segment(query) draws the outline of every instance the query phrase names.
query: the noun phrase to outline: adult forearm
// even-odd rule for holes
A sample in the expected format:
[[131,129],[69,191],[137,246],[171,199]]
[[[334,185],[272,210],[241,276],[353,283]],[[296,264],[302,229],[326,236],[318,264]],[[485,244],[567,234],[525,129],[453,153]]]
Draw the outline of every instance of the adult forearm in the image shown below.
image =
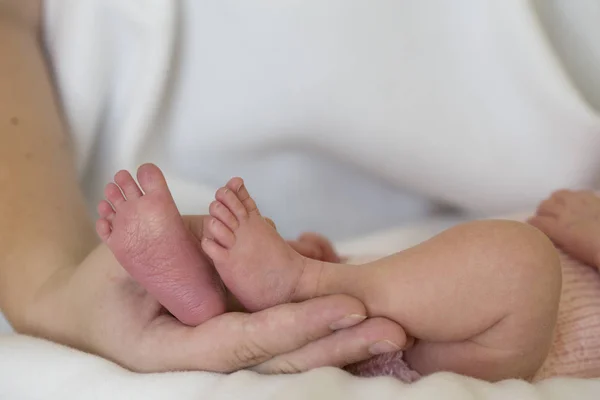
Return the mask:
[[36,27],[0,9],[0,306],[13,324],[19,326],[26,307],[34,298],[37,291],[59,270],[77,265],[96,243],[92,225],[87,216],[82,195],[78,187],[71,143],[64,126],[44,58]]

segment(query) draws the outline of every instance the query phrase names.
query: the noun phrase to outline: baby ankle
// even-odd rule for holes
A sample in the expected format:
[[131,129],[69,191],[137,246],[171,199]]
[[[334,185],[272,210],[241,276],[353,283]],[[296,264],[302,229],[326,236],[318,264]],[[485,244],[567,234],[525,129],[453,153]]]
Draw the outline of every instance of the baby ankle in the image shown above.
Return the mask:
[[292,301],[302,301],[321,296],[320,295],[320,284],[325,263],[322,261],[315,260],[302,257],[302,272],[298,280],[292,296]]

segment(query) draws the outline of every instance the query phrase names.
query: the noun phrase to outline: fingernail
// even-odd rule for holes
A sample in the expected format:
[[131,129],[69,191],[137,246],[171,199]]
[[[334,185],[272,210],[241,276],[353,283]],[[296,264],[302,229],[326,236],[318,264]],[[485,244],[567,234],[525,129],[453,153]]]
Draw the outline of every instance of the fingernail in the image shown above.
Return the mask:
[[358,324],[366,319],[367,317],[363,315],[355,314],[351,314],[336,322],[330,325],[330,329],[334,331],[349,328]]
[[401,350],[400,346],[399,346],[392,342],[388,340],[384,340],[378,342],[374,344],[369,347],[369,353],[373,355],[378,355],[386,353],[397,352]]

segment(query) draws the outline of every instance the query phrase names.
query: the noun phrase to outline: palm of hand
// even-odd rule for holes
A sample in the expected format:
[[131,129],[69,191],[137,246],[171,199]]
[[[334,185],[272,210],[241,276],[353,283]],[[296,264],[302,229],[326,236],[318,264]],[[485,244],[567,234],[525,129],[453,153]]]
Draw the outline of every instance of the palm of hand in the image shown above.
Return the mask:
[[168,314],[158,302],[154,299],[123,270],[106,247],[100,246],[75,270],[57,277],[45,290],[39,299],[36,319],[41,321],[46,330],[44,335],[71,346],[92,352],[114,361],[130,369],[142,372],[159,371],[173,369],[184,369],[186,365],[177,353],[169,353],[166,348],[181,335],[189,334],[193,328],[187,327]]
[[[355,299],[342,295],[317,298],[301,303],[285,304],[252,314],[232,312],[215,317],[197,327],[191,327],[183,324],[165,311],[163,307],[126,273],[106,246],[100,245],[77,267],[62,270],[55,274],[39,292],[27,315],[29,321],[27,333],[42,337],[99,355],[137,372],[161,372],[175,370],[194,370],[218,372],[230,372],[248,368],[264,373],[299,372],[322,366],[340,366],[370,358],[369,346],[384,339],[404,344],[406,337],[402,327],[382,318],[348,320],[347,316],[366,315],[364,305]],[[335,332],[334,324],[345,329]]]

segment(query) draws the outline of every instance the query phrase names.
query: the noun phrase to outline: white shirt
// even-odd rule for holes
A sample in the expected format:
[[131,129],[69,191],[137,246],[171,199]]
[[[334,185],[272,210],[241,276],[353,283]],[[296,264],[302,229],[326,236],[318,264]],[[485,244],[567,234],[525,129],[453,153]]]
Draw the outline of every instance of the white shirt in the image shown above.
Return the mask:
[[[576,44],[600,35],[598,6],[592,1],[578,1],[567,14],[551,1],[535,8],[527,1],[439,1],[404,2],[395,0],[253,1],[164,0],[49,0],[46,32],[59,86],[79,149],[82,174],[91,204],[99,199],[103,185],[118,168],[133,168],[142,162],[154,161],[166,171],[182,213],[204,213],[215,189],[235,175],[243,176],[265,215],[272,217],[285,236],[312,229],[340,238],[392,226],[435,212],[437,203],[449,204],[474,213],[496,213],[531,206],[554,189],[567,186],[592,186],[600,168],[600,77],[600,49],[592,39],[584,52],[570,52],[571,64],[560,61],[573,43],[552,44],[549,38],[566,36],[540,25],[540,17],[554,28],[558,17],[568,31],[573,25],[565,16],[588,16],[587,30],[580,27]],[[579,65],[599,65],[581,73]]]

